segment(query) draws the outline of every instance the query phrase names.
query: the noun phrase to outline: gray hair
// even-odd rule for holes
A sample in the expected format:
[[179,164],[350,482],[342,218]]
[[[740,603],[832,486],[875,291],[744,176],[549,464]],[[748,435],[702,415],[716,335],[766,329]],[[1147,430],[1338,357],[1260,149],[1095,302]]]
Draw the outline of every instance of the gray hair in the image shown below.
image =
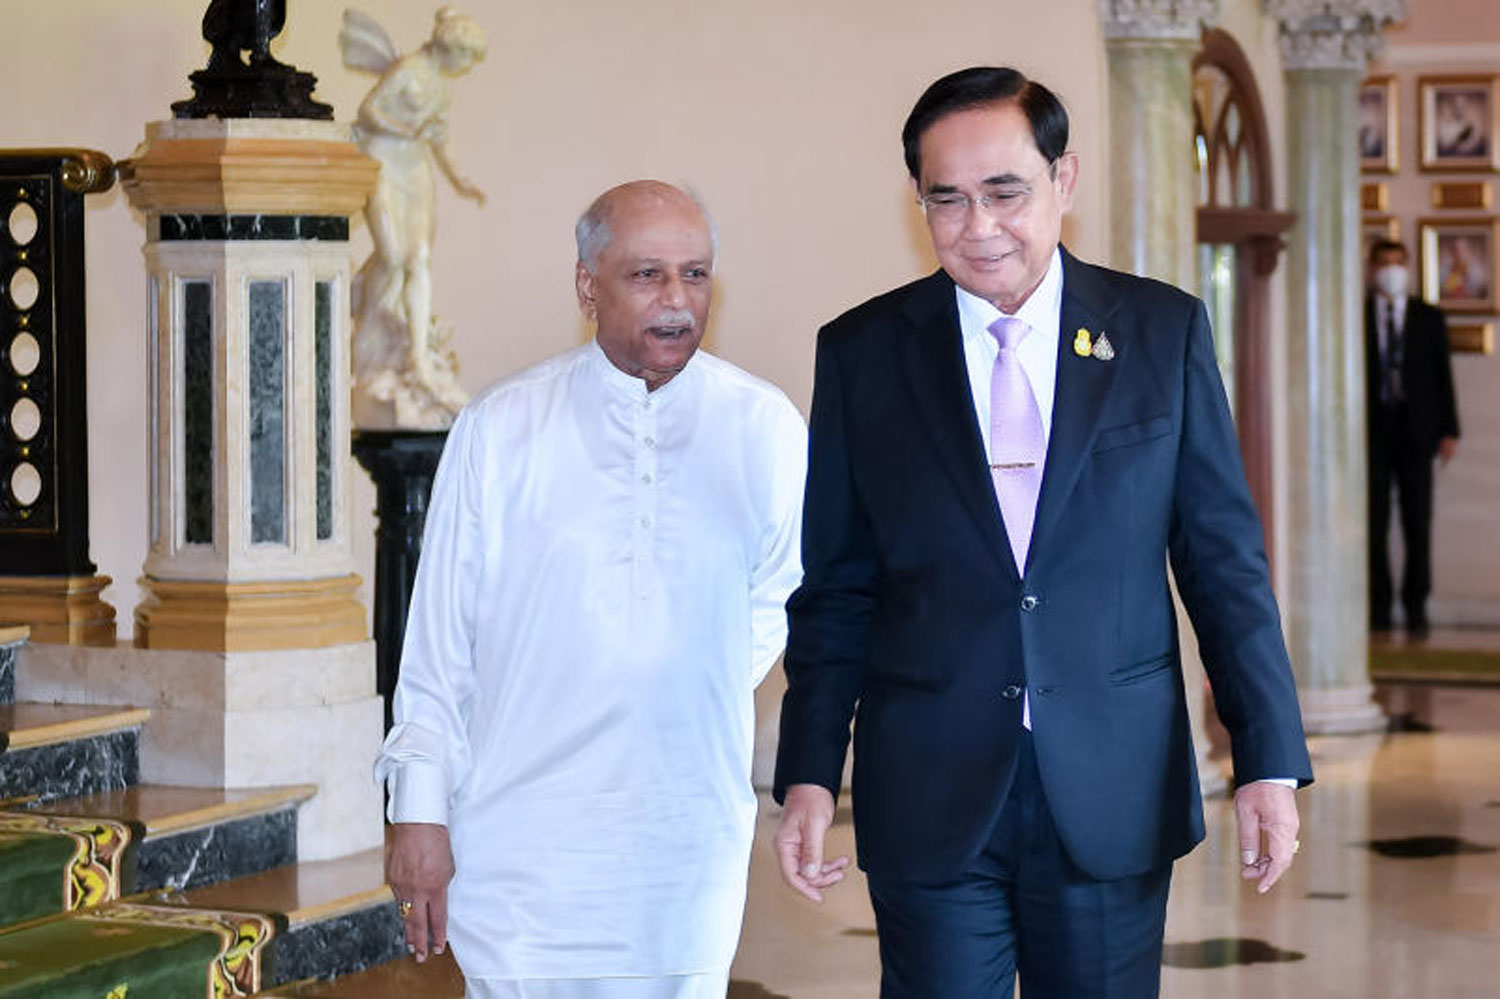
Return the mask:
[[[609,195],[614,189],[599,196],[578,219],[575,225],[575,239],[579,261],[590,274],[595,273],[599,257],[612,241],[613,235],[609,222],[610,206]],[[708,225],[713,259],[718,257],[720,243],[717,224],[700,196],[690,187],[673,187],[684,194],[693,202]]]

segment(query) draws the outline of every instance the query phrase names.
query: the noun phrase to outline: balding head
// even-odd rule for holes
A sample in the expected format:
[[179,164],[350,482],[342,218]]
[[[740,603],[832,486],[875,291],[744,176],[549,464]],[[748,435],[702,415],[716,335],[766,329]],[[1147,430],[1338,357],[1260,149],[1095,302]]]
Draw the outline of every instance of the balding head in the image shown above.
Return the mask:
[[613,188],[597,198],[577,224],[579,258],[574,274],[581,309],[595,324],[596,342],[613,365],[631,376],[642,378],[653,391],[685,368],[701,341],[712,297],[712,272],[715,248],[710,221],[699,202],[684,190],[656,181],[637,181]]
[[681,188],[660,181],[647,179],[628,182],[609,189],[594,200],[574,226],[579,263],[591,272],[595,272],[600,254],[613,238],[613,219],[617,212],[654,211],[674,206],[695,211],[702,219],[708,231],[713,253],[717,257],[719,241],[716,225],[701,200],[694,194]]

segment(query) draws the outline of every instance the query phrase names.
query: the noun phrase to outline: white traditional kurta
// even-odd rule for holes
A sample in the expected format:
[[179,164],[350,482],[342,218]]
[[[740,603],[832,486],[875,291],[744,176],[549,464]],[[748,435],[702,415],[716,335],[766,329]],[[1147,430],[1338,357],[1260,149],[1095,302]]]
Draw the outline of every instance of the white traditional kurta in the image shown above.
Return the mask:
[[753,689],[781,652],[786,632],[784,601],[800,579],[800,509],[806,461],[806,431],[801,416],[779,390],[700,350],[683,371],[655,392],[613,366],[593,341],[497,384],[466,406],[450,432],[433,489],[394,703],[395,722],[375,769],[391,785],[390,820],[448,824],[458,870],[449,890],[450,940],[466,976],[488,978],[565,978],[683,974],[726,969],[731,961],[740,928],[756,803],[749,779],[754,730]]

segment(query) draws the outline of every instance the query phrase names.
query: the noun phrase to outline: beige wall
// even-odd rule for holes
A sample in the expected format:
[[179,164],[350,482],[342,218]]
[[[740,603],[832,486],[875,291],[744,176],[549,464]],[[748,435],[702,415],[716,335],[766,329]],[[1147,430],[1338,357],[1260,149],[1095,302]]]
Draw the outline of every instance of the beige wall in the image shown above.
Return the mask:
[[[1066,0],[1024,5],[962,0],[920,5],[890,0],[769,0],[748,4],[586,1],[540,4],[471,0],[462,6],[490,32],[490,58],[455,86],[451,152],[492,198],[482,211],[444,191],[435,264],[435,311],[453,326],[466,386],[472,389],[578,341],[582,333],[571,289],[571,221],[600,189],[625,178],[648,175],[694,183],[716,213],[724,241],[712,342],[719,353],[780,385],[803,408],[808,401],[814,328],[847,306],[932,267],[908,193],[897,138],[903,117],[924,84],[946,71],[977,62],[1010,62],[1058,88],[1074,117],[1073,142],[1085,165],[1068,241],[1083,257],[1099,259],[1104,245],[1103,58],[1095,0]],[[0,62],[13,89],[3,108],[5,146],[84,145],[123,158],[138,143],[145,121],[168,116],[170,103],[188,95],[186,74],[206,61],[198,26],[204,0],[71,0],[32,5],[0,35]],[[146,545],[146,313],[141,224],[117,190],[91,200],[88,220],[92,546],[127,634]],[[370,80],[340,67],[336,44],[342,4],[293,0],[278,55],[320,77],[319,95],[349,119]],[[383,24],[404,52],[425,39],[434,5],[368,0],[360,6]],[[355,529],[368,575],[373,491],[356,475]],[[361,256],[369,245],[362,227],[355,240]]]
[[[1493,542],[1500,533],[1500,437],[1491,429],[1500,424],[1500,355],[1456,354],[1453,363],[1462,436],[1458,457],[1437,475],[1433,547],[1434,588],[1431,613],[1436,622],[1500,624],[1500,545]],[[1492,174],[1429,174],[1418,170],[1418,78],[1427,75],[1495,72],[1500,66],[1500,5],[1472,0],[1423,0],[1411,4],[1411,19],[1387,32],[1389,46],[1371,69],[1371,74],[1393,74],[1398,78],[1399,164],[1395,176],[1367,176],[1388,186],[1392,214],[1398,218],[1401,236],[1412,250],[1414,266],[1419,257],[1419,221],[1444,217],[1473,217],[1477,212],[1432,209],[1431,186],[1438,180],[1483,180],[1500,189],[1500,178]],[[1496,316],[1452,316],[1449,322],[1498,321]],[[1399,538],[1393,541],[1399,566]]]

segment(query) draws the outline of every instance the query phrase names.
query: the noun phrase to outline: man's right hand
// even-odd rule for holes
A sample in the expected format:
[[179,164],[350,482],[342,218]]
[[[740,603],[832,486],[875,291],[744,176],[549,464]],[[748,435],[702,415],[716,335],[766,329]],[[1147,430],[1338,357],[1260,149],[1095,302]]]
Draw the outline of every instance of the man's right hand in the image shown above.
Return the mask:
[[392,827],[392,844],[386,863],[386,877],[399,904],[410,903],[403,916],[407,946],[418,962],[424,962],[429,953],[442,954],[446,946],[446,926],[447,920],[446,889],[455,872],[447,826],[438,824],[420,823],[394,823]]
[[829,863],[823,861],[825,838],[834,816],[835,806],[833,795],[825,788],[815,784],[796,784],[789,787],[785,795],[783,812],[774,840],[782,877],[787,884],[802,895],[816,902],[823,901],[822,891],[843,880],[849,857],[840,857]]

